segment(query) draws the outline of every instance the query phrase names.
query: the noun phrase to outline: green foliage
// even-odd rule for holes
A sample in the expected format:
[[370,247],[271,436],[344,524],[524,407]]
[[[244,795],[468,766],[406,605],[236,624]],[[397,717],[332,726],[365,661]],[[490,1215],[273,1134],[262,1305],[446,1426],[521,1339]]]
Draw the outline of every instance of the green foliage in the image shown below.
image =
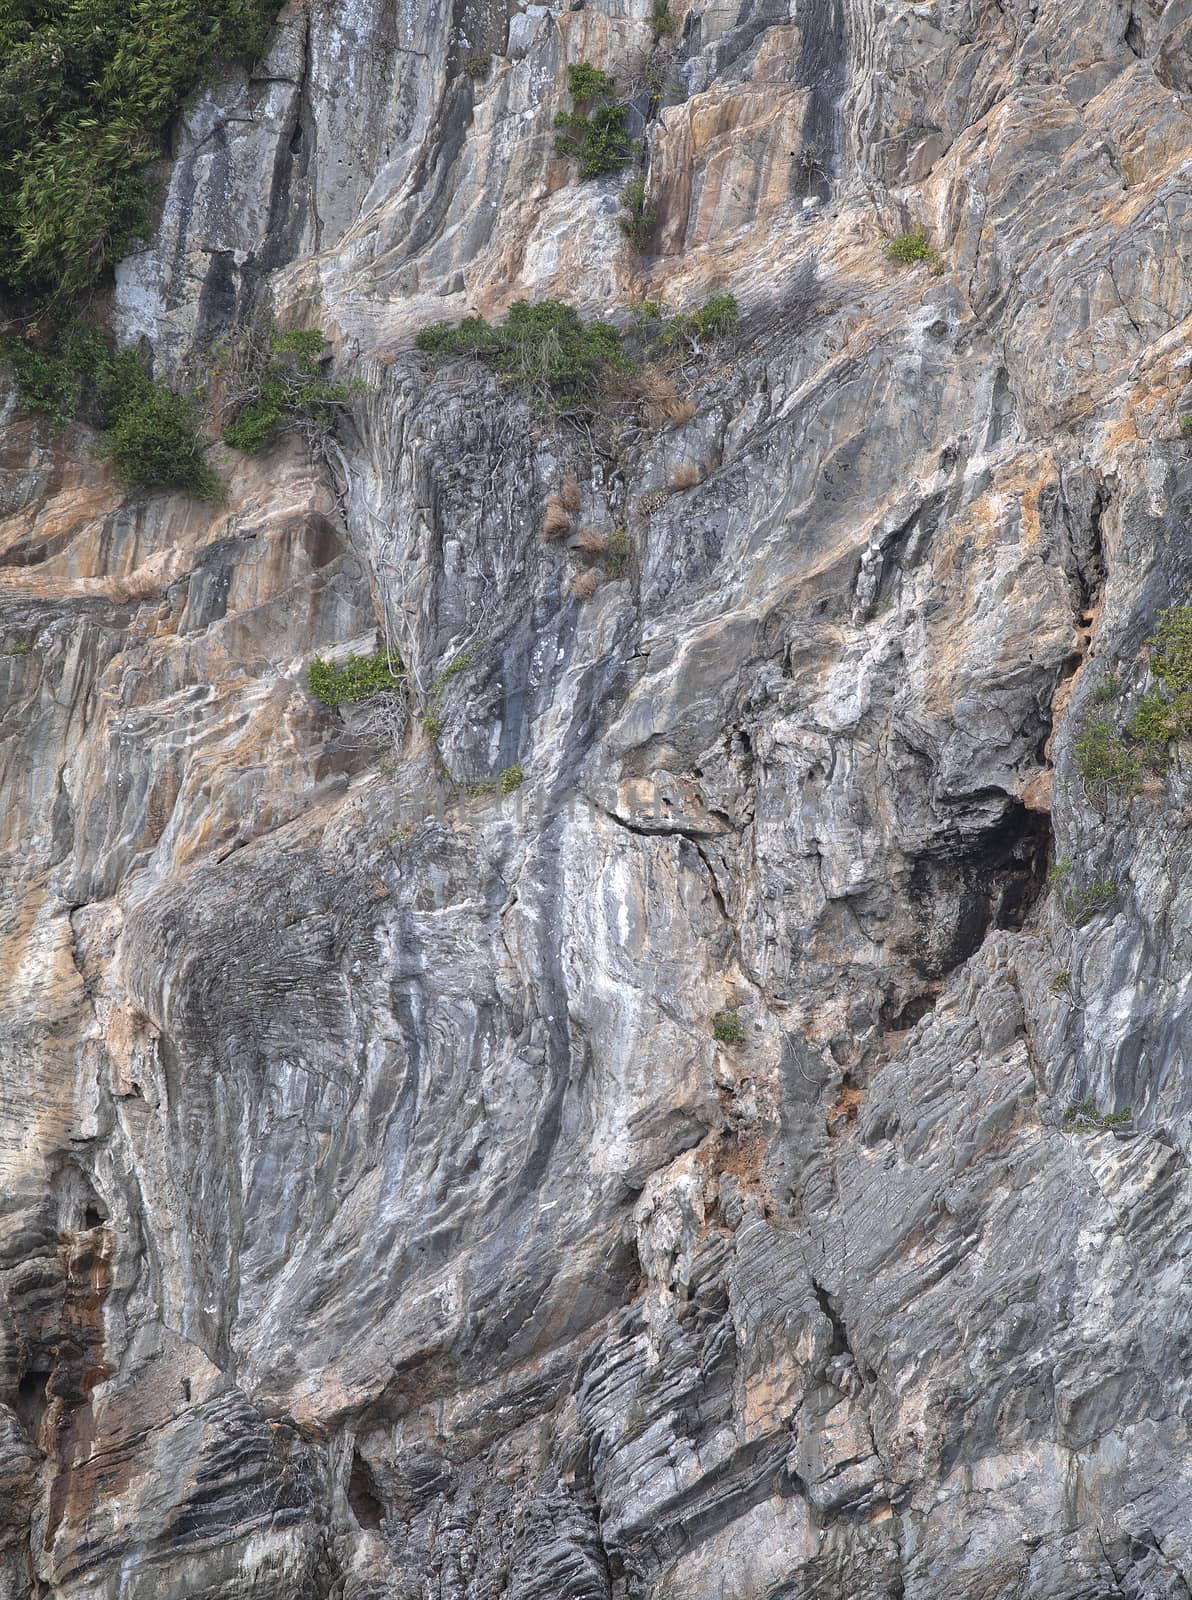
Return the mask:
[[[645,326],[657,325],[652,337],[662,351],[671,352],[682,350],[699,353],[707,343],[725,338],[735,330],[739,319],[739,310],[735,295],[723,293],[711,297],[695,311],[659,319],[652,316],[646,318]],[[652,311],[654,303],[646,302],[645,307]]]
[[609,539],[605,553],[605,564],[611,576],[619,576],[624,573],[628,566],[633,552],[632,540],[624,524],[617,524],[614,532]]
[[905,266],[922,263],[935,264],[938,258],[922,227],[916,227],[910,231],[892,238],[887,242],[886,253],[887,259],[894,263]]
[[718,1042],[733,1045],[743,1043],[746,1037],[744,1025],[736,1011],[725,1009],[712,1017],[712,1030],[714,1039]]
[[90,289],[146,229],[151,204],[145,175],[148,163],[158,154],[167,123],[222,58],[261,51],[276,12],[278,0],[11,0],[0,15],[0,287],[70,300]]
[[1151,669],[1167,691],[1178,695],[1192,690],[1192,605],[1164,609],[1159,616],[1159,624],[1155,634],[1148,642],[1152,650]]
[[499,790],[502,796],[508,796],[521,786],[524,780],[523,770],[520,760],[502,771],[499,780]]
[[623,190],[621,196],[622,213],[618,220],[621,230],[637,250],[644,251],[649,241],[656,218],[656,213],[646,202],[647,185],[645,177],[639,177],[630,181]]
[[399,660],[395,660],[392,668],[386,651],[380,651],[366,658],[350,654],[342,669],[316,656],[308,667],[308,685],[311,693],[324,705],[330,707],[361,701],[378,693],[396,690],[401,688],[404,670]]
[[1071,973],[1070,968],[1061,968],[1054,973],[1049,984],[1049,990],[1054,996],[1068,992],[1070,987]]
[[98,393],[108,418],[104,446],[124,481],[134,488],[173,488],[186,490],[202,498],[216,498],[220,492],[220,482],[206,460],[207,440],[200,434],[198,405],[193,397],[173,392],[165,383],[153,379],[142,356],[130,350],[120,352],[105,363],[98,377]]
[[476,316],[453,326],[443,323],[422,331],[416,338],[417,347],[430,356],[468,355],[482,360],[517,386],[550,401],[562,410],[587,409],[597,403],[611,374],[635,370],[622,350],[620,336],[614,327],[601,322],[584,323],[574,309],[557,300],[546,300],[533,304],[521,300],[512,305],[504,324],[494,328]]
[[432,686],[432,694],[439,696],[448,681],[455,676],[465,671],[472,665],[478,649],[474,646],[468,650],[457,655],[437,676]]
[[1109,907],[1117,896],[1119,886],[1111,880],[1093,880],[1081,888],[1071,888],[1067,886],[1072,863],[1065,859],[1054,864],[1049,870],[1047,877],[1048,886],[1055,892],[1061,908],[1068,920],[1076,927],[1084,926],[1096,915]]
[[615,81],[611,76],[595,68],[590,63],[582,63],[568,67],[568,90],[572,98],[578,103],[589,103],[595,100],[611,99],[615,93]]
[[488,74],[492,58],[490,52],[484,51],[474,51],[467,56],[463,64],[463,69],[467,76],[474,81],[482,81]]
[[109,354],[97,330],[75,320],[61,328],[52,328],[47,335],[37,328],[29,329],[24,338],[10,337],[0,341],[0,351],[11,364],[15,386],[22,402],[29,409],[49,416],[60,426],[77,415],[87,380],[95,378]]
[[235,372],[232,416],[223,429],[223,442],[245,453],[258,453],[285,427],[306,424],[318,429],[329,429],[335,410],[347,403],[353,390],[351,385],[329,383],[320,375],[325,339],[319,330],[293,329],[271,335],[264,346],[252,339],[243,350],[225,353],[228,364]]
[[562,131],[556,136],[556,151],[578,161],[580,178],[596,178],[620,169],[634,157],[634,144],[628,133],[628,105],[610,104],[596,107],[588,116],[575,112],[560,112],[555,119],[555,126]]
[[1081,1134],[1107,1131],[1132,1121],[1132,1108],[1128,1106],[1113,1114],[1099,1112],[1094,1097],[1090,1095],[1080,1102],[1069,1105],[1064,1114],[1065,1131]]
[[656,37],[673,33],[677,26],[677,21],[671,9],[669,0],[653,0],[651,16],[651,26]]
[[568,89],[577,105],[593,107],[587,114],[579,110],[559,113],[555,119],[557,152],[577,160],[581,178],[598,177],[621,168],[634,156],[634,145],[628,134],[628,105],[614,102],[615,84],[611,77],[585,62],[568,68]]
[[1183,415],[1178,419],[1180,432],[1181,436],[1186,439],[1192,438],[1192,415]]
[[1116,736],[1112,722],[1105,718],[1091,718],[1074,745],[1077,767],[1087,792],[1108,787],[1120,789],[1129,794],[1137,793],[1140,782],[1140,765],[1136,754]]
[[85,400],[95,403],[104,432],[104,448],[126,484],[133,488],[172,488],[215,499],[222,486],[205,459],[209,441],[201,434],[198,402],[194,396],[178,393],[152,377],[146,360],[133,349],[112,353],[95,329],[77,321],[30,338],[6,341],[2,350],[12,364],[14,380],[23,403],[62,424],[76,415]]

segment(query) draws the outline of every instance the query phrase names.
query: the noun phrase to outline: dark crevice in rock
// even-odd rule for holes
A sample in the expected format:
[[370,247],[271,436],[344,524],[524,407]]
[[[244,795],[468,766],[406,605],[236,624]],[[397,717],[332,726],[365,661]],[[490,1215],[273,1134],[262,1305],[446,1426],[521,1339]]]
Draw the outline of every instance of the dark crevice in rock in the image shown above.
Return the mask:
[[380,1529],[384,1520],[385,1510],[370,1466],[357,1449],[353,1454],[347,1489],[348,1500],[357,1522],[362,1529],[371,1530]]

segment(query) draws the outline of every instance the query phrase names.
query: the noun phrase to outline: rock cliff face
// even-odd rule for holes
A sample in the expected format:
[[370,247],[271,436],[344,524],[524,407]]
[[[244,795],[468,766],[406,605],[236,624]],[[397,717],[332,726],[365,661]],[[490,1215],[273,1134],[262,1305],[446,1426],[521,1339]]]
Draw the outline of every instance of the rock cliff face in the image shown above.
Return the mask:
[[[311,0],[283,11],[269,58],[224,79],[182,117],[153,243],[118,270],[114,325],[175,375],[253,313],[326,329],[341,373],[366,380],[326,462],[289,441],[256,459],[215,449],[230,486],[224,504],[123,495],[84,428],[56,433],[4,401],[0,475],[0,1590],[3,1600],[1015,1600],[1165,1599],[1192,1594],[1192,1075],[1192,792],[1179,750],[1135,792],[1082,783],[1073,748],[1097,701],[1140,691],[1158,611],[1192,600],[1186,329],[1192,309],[1192,6],[1178,0],[694,0],[656,42],[647,0],[600,0],[566,12],[493,0]],[[590,439],[538,416],[474,362],[427,366],[412,339],[427,323],[552,294],[615,320],[645,297],[686,307],[721,289],[741,301],[739,333],[689,366],[692,419]],[[577,184],[550,131],[576,61],[664,91],[635,99],[657,221],[646,257],[617,228],[619,179]],[[404,719],[324,710],[305,690],[307,661],[386,640],[403,654],[411,688]],[[540,538],[542,505],[574,472],[583,526],[627,525],[634,553],[587,601],[571,593],[582,554]],[[943,269],[888,262],[884,237],[924,225]],[[745,1037],[718,1042],[711,1019],[727,1009]],[[488,786],[518,761],[525,781],[508,796]],[[1086,1133],[1064,1111],[1090,1099]]]

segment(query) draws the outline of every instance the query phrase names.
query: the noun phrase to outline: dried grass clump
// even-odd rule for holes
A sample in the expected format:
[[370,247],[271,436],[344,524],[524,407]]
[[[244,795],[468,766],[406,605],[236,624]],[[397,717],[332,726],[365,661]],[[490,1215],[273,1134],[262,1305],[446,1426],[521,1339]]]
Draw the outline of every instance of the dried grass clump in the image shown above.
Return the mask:
[[571,520],[559,494],[551,494],[546,498],[542,530],[542,537],[547,541],[557,540],[571,529]]
[[691,463],[684,463],[675,470],[672,479],[672,487],[677,490],[685,490],[696,486],[701,480],[701,475],[699,469]]
[[573,473],[568,473],[564,478],[560,497],[563,505],[569,512],[574,512],[580,509],[582,502],[582,496],[577,476]]
[[582,601],[590,600],[598,590],[600,583],[600,577],[596,569],[588,569],[577,576],[572,585],[572,593],[574,597]]
[[572,543],[574,549],[590,554],[601,554],[608,548],[608,537],[597,529],[583,529],[575,537]]
[[690,420],[695,414],[695,407],[691,402],[681,397],[671,376],[659,366],[650,364],[620,379],[619,384],[622,397],[641,403],[643,422],[653,431],[668,426],[677,426]]

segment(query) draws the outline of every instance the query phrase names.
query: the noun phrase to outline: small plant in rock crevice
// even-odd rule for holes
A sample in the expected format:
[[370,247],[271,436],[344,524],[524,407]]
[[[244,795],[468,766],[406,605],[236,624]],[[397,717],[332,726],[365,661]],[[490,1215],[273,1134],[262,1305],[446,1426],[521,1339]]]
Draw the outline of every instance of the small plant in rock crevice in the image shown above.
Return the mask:
[[712,1028],[713,1038],[720,1043],[735,1045],[743,1043],[746,1037],[743,1021],[735,1010],[726,1009],[717,1013],[712,1019]]
[[935,269],[942,269],[942,262],[928,238],[924,229],[920,226],[888,239],[885,253],[888,260],[897,265],[906,266],[926,264]]
[[643,175],[628,182],[621,194],[621,214],[618,219],[619,228],[637,251],[644,252],[650,241],[657,214],[647,203],[647,180]]
[[524,781],[524,776],[521,762],[517,761],[502,771],[498,781],[499,792],[504,797],[509,795],[521,787]]
[[1119,892],[1118,883],[1108,879],[1091,880],[1080,887],[1070,886],[1071,863],[1065,859],[1053,864],[1047,875],[1047,884],[1052,889],[1065,916],[1076,927],[1082,927],[1113,904]]

